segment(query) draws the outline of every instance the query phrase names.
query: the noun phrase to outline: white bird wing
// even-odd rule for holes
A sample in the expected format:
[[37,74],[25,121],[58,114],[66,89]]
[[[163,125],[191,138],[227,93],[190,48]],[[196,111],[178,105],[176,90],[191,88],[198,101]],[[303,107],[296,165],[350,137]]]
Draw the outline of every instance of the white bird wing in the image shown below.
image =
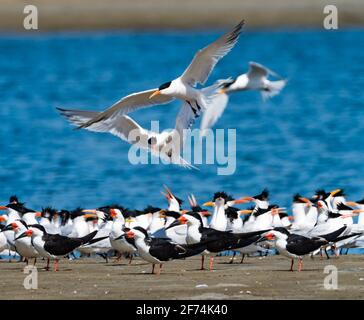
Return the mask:
[[79,126],[79,128],[86,128],[96,123],[107,119],[112,118],[118,115],[126,114],[142,108],[165,104],[171,102],[175,98],[161,94],[150,98],[151,94],[158,90],[157,88],[153,89],[131,94],[123,98],[104,111],[102,112],[98,112],[96,116]]
[[282,78],[282,77],[273,71],[269,69],[261,64],[254,62],[250,61],[249,64],[248,77],[251,79],[261,78],[265,78],[269,76],[267,75],[271,75],[278,78]]
[[[128,116],[124,115],[119,115],[119,116],[112,118],[107,119],[93,124],[85,128],[87,130],[97,132],[108,132],[118,137],[123,140],[133,144],[136,142],[134,138],[138,137],[140,142],[144,141],[147,142],[150,132],[146,130],[136,123],[133,119]],[[61,114],[67,118],[70,122],[77,126],[81,126],[86,122],[98,116],[99,112],[90,111],[82,110],[69,110],[58,108]]]
[[193,125],[196,119],[199,115],[199,111],[193,111],[191,107],[188,103],[189,102],[184,101],[176,118],[175,128],[172,132],[172,136],[174,144],[178,147],[180,151],[179,150],[180,154],[182,152],[186,134],[186,130],[191,128]]
[[182,81],[192,86],[196,85],[196,83],[204,84],[218,61],[222,58],[234,47],[238,40],[242,28],[244,24],[244,21],[242,21],[237,25],[235,26],[233,30],[225,34],[215,41],[206,47],[198,51],[190,64],[184,72],[181,77]]
[[207,132],[207,129],[211,128],[217,121],[220,118],[224,111],[228,103],[229,99],[228,95],[224,93],[219,93],[221,94],[216,94],[210,101],[208,106],[206,110],[204,111],[200,127],[201,132],[201,136],[205,136]]

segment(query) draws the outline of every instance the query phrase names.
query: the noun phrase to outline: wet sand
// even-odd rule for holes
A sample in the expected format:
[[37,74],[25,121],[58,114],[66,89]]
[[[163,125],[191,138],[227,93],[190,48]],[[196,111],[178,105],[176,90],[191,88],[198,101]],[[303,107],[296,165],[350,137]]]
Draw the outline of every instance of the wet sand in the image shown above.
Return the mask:
[[[309,27],[313,26],[322,28],[324,19],[323,8],[328,4],[336,5],[339,12],[339,27],[354,25],[364,25],[364,2],[360,0],[333,0],[329,2],[325,0],[304,0],[300,1],[282,0],[223,0],[111,0],[32,0],[31,4],[37,6],[39,14],[39,31],[58,30],[86,30],[113,29],[140,29],[144,30],[173,28],[174,29],[209,28],[229,27],[241,19],[245,19],[248,27],[273,27],[292,26]],[[0,0],[0,30],[14,30],[23,31],[24,6],[30,2],[23,0]]]
[[[1,292],[1,299],[139,299],[273,299],[364,299],[364,257],[359,255],[350,255],[323,261],[317,257],[313,260],[306,258],[303,272],[292,272],[288,271],[290,263],[288,259],[281,256],[271,256],[259,258],[246,258],[245,264],[240,264],[240,257],[237,258],[234,264],[228,264],[230,257],[225,256],[215,258],[216,270],[212,272],[198,270],[200,263],[200,257],[193,257],[186,260],[174,261],[165,264],[163,272],[160,276],[150,274],[151,265],[137,258],[129,266],[124,258],[119,263],[112,259],[107,263],[101,259],[86,258],[75,261],[61,260],[59,272],[38,270],[38,290],[26,290],[23,286],[25,275],[23,271],[24,263],[8,262],[0,259],[0,288],[7,288]],[[329,264],[334,265],[338,268],[338,290],[325,290],[324,285],[324,267]],[[42,268],[46,263],[40,260],[37,267]]]

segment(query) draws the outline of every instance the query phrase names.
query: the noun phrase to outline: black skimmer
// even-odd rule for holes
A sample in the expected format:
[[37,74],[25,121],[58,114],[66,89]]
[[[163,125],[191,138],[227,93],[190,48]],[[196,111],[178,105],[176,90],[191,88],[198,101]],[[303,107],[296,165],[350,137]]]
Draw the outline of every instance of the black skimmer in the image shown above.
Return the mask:
[[39,254],[41,256],[48,259],[46,270],[49,266],[49,259],[55,259],[55,267],[54,271],[59,271],[59,259],[69,254],[81,246],[85,244],[89,244],[104,239],[93,239],[97,233],[97,230],[83,237],[79,238],[72,238],[64,236],[57,234],[48,234],[45,228],[41,225],[37,224],[35,225],[30,225],[29,228],[19,235],[17,238],[19,240],[23,238],[27,238],[31,239],[32,244]]
[[339,239],[340,235],[342,234],[346,227],[343,227],[328,234],[323,235],[314,237],[306,237],[301,235],[290,233],[287,229],[283,228],[276,228],[267,232],[258,242],[262,239],[271,241],[274,243],[274,247],[279,251],[279,253],[291,259],[291,266],[290,271],[293,271],[294,259],[299,259],[298,271],[303,271],[303,256],[308,255],[314,252],[323,246],[328,244],[329,242],[333,242]]
[[36,258],[40,256],[38,252],[33,245],[30,238],[26,239],[25,239],[20,236],[24,231],[28,230],[28,226],[24,220],[17,220],[7,225],[2,231],[3,232],[11,230],[14,232],[14,244],[16,252],[18,252],[21,257],[25,258],[26,263],[28,264],[30,258],[34,258],[34,266],[36,262]]
[[154,272],[155,263],[160,265],[157,275],[159,275],[162,269],[163,263],[170,260],[175,259],[180,259],[188,257],[199,254],[204,250],[204,246],[191,246],[181,245],[173,242],[168,239],[158,238],[154,238],[149,236],[146,230],[140,227],[136,227],[130,230],[126,230],[126,237],[130,243],[136,247],[140,257],[148,262],[153,264],[152,275]]
[[[233,250],[247,246],[257,241],[262,233],[266,232],[268,230],[263,230],[255,232],[245,233],[235,233],[216,230],[212,228],[204,228],[202,220],[199,213],[189,212],[182,215],[176,222],[177,223],[187,224],[187,235],[186,239],[188,245],[198,245],[196,244],[204,245],[206,250],[206,254],[216,254],[223,251],[229,250]],[[210,270],[213,270],[214,255],[210,259]],[[203,270],[204,261],[202,259],[202,265],[201,269]]]

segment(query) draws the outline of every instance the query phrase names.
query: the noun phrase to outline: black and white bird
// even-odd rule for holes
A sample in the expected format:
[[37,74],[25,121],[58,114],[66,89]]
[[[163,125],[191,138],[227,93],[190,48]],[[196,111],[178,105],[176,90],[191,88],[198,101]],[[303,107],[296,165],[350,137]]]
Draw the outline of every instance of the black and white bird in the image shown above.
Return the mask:
[[[200,214],[193,212],[189,212],[182,215],[176,222],[177,223],[187,224],[187,234],[186,241],[188,245],[200,245],[205,246],[205,254],[210,255],[210,270],[213,270],[214,256],[218,253],[227,250],[232,250],[245,247],[259,240],[261,234],[268,230],[263,230],[255,232],[243,233],[235,233],[216,230],[212,228],[207,228],[203,227],[203,223]],[[201,270],[204,270],[204,261],[202,260]]]
[[[61,113],[80,128],[98,132],[108,132],[138,147],[147,149],[153,154],[168,162],[191,168],[191,165],[180,156],[184,143],[185,129],[189,129],[198,115],[207,109],[211,100],[216,96],[217,85],[197,90],[196,85],[205,83],[218,61],[226,55],[236,45],[244,23],[243,20],[230,31],[206,47],[198,51],[190,64],[181,76],[163,84],[157,88],[131,94],[123,98],[106,110],[102,112],[59,109]],[[182,106],[175,122],[175,130],[160,133],[149,131],[143,128],[126,114],[142,108],[169,103],[175,99],[182,100]]]
[[126,237],[130,243],[136,247],[137,251],[141,258],[148,262],[153,264],[152,274],[154,274],[155,263],[160,265],[157,275],[159,275],[162,269],[163,263],[170,260],[175,259],[180,259],[196,255],[204,251],[204,246],[191,246],[181,245],[173,242],[169,239],[163,238],[154,238],[149,236],[146,230],[141,227],[136,227],[126,231]]
[[294,259],[299,259],[298,271],[303,271],[303,256],[308,255],[314,252],[323,246],[328,244],[330,242],[334,242],[338,240],[341,234],[342,234],[346,227],[341,227],[343,228],[338,229],[331,233],[314,237],[308,237],[292,233],[290,233],[287,229],[283,228],[276,228],[266,233],[261,239],[272,241],[274,246],[279,252],[281,254],[291,259],[291,264],[290,271],[293,271]]
[[28,230],[28,226],[26,222],[23,220],[15,220],[15,221],[9,224],[4,228],[3,228],[2,232],[4,232],[12,230],[14,233],[14,246],[16,251],[20,256],[24,258],[27,264],[29,263],[29,259],[34,258],[34,266],[36,262],[36,258],[39,257],[39,254],[29,238],[25,239],[23,239],[20,235],[27,230]]
[[32,244],[39,254],[41,256],[48,259],[46,270],[49,266],[49,259],[55,259],[55,267],[54,271],[59,271],[58,263],[60,258],[72,252],[79,247],[85,244],[89,244],[94,241],[98,241],[103,239],[93,239],[98,231],[95,231],[83,237],[79,238],[71,238],[57,234],[48,234],[45,229],[41,224],[31,225],[30,227],[17,237],[18,240],[27,237],[31,238],[31,242]]
[[[234,79],[220,80],[217,82],[221,88],[219,92],[220,96],[213,100],[213,107],[209,108],[204,112],[201,123],[202,136],[206,134],[206,129],[211,128],[222,115],[228,103],[229,95],[234,92],[253,90],[260,91],[264,100],[279,94],[286,84],[286,80],[282,79],[282,77],[266,67],[256,62],[249,62],[249,69],[247,73],[241,75]],[[273,81],[268,79],[269,75],[281,79]]]

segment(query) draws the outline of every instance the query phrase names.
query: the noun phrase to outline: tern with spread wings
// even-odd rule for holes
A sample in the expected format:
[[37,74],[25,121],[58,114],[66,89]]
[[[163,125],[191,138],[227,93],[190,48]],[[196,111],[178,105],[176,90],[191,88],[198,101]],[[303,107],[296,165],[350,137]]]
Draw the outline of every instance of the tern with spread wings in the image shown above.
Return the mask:
[[[260,91],[264,101],[265,100],[278,94],[279,94],[286,84],[286,80],[284,79],[276,73],[264,66],[255,62],[249,62],[249,69],[247,73],[241,75],[234,79],[220,80],[216,83],[220,85],[219,95],[213,99],[211,104],[206,110],[203,115],[200,128],[202,132],[202,135],[206,135],[206,130],[212,127],[222,115],[227,105],[229,98],[229,94],[233,92],[252,90]],[[269,75],[280,79],[273,81],[268,79]]]
[[[192,167],[180,156],[183,145],[184,129],[190,128],[197,117],[209,107],[210,103],[216,96],[217,85],[201,89],[196,88],[197,83],[204,85],[210,74],[219,60],[227,54],[236,44],[241,32],[244,23],[242,20],[238,25],[209,45],[196,53],[192,61],[182,75],[172,81],[163,84],[158,88],[131,94],[121,99],[109,108],[102,112],[75,110],[69,110],[58,108],[62,114],[68,118],[71,122],[81,128],[96,132],[108,132],[142,148],[146,148],[152,152],[172,163],[178,164],[188,167]],[[175,99],[182,100],[182,106],[176,120],[174,131],[157,133],[146,130],[125,114],[144,108],[169,103]]]

